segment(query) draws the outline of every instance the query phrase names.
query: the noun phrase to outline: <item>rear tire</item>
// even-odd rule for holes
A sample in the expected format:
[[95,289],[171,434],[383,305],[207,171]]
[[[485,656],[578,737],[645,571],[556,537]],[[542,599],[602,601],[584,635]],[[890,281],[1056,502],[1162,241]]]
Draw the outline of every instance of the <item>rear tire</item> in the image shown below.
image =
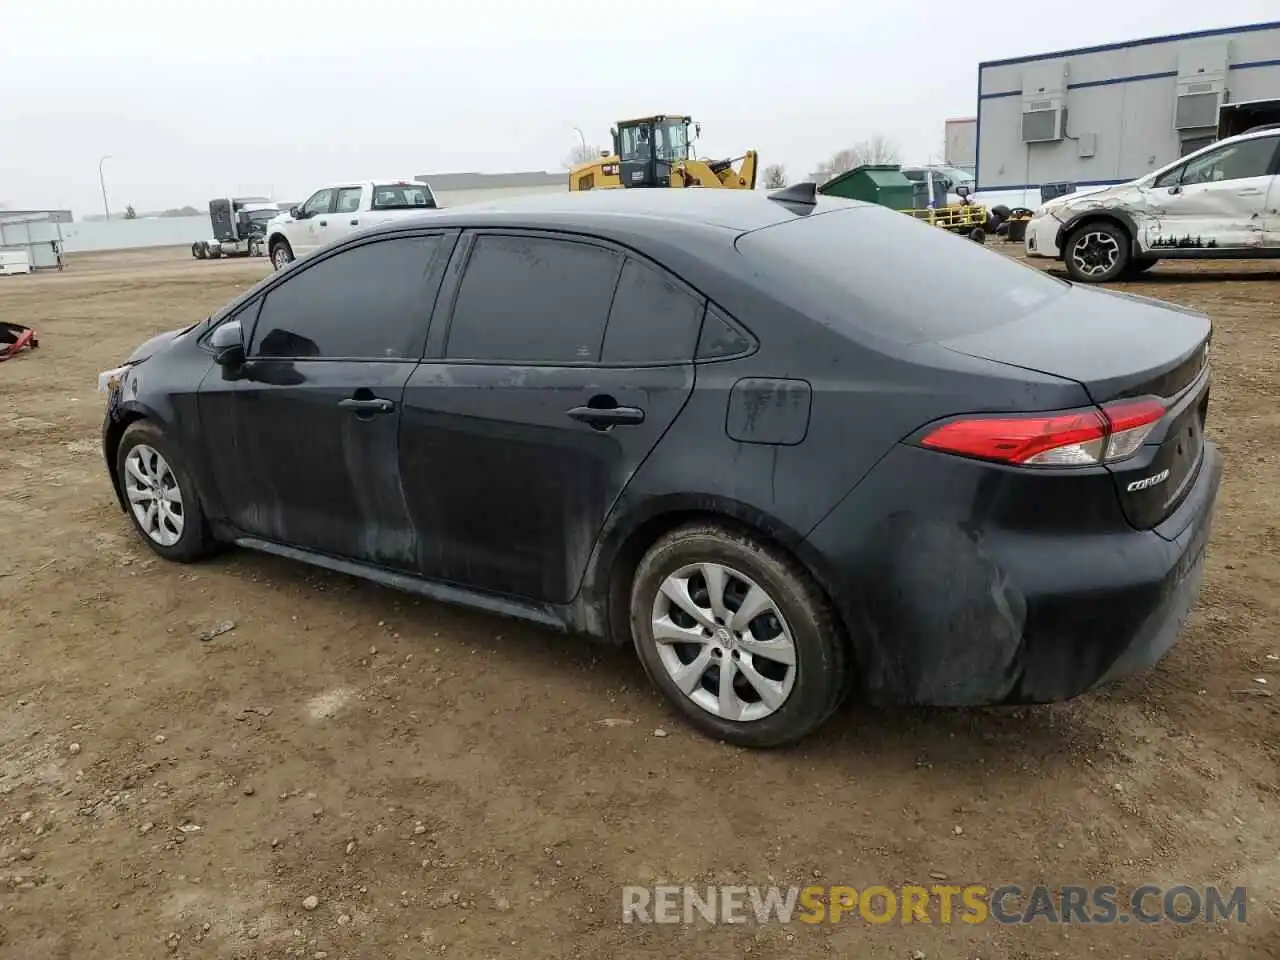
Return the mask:
[[200,559],[216,552],[217,546],[209,530],[196,487],[178,452],[158,427],[147,421],[136,421],[125,430],[116,452],[117,481],[131,521],[142,540],[158,555],[168,560],[185,563]]
[[271,244],[269,251],[274,270],[279,270],[283,269],[295,259],[291,246],[287,240],[281,239]]
[[197,259],[204,259],[204,252],[201,243],[198,241],[193,243],[191,248],[192,256]]
[[1080,226],[1068,237],[1063,250],[1063,260],[1068,274],[1072,280],[1082,283],[1103,283],[1115,280],[1124,274],[1129,263],[1131,240],[1125,230],[1111,222],[1097,220]]
[[[771,747],[799,740],[820,726],[834,711],[849,688],[849,650],[832,606],[804,568],[793,558],[741,529],[710,523],[683,526],[660,539],[641,560],[633,577],[630,608],[633,643],[651,680],[690,723],[709,736],[741,746]],[[729,685],[721,684],[722,671],[728,670]]]
[[968,238],[972,241],[979,244],[985,244],[987,234],[983,227],[975,227],[968,233]]

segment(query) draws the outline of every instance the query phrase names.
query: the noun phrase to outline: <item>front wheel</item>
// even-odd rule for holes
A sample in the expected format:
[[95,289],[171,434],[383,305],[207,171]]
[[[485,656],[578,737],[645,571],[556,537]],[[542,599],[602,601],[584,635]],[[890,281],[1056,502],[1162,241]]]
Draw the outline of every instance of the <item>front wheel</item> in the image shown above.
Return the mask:
[[290,245],[287,240],[282,240],[277,241],[271,245],[270,250],[271,260],[275,270],[282,270],[295,259]]
[[646,672],[673,705],[696,727],[712,737],[742,746],[769,747],[799,740],[829,718],[848,688],[848,650],[831,605],[801,565],[791,557],[741,530],[716,524],[699,524],[682,527],[659,540],[641,560],[633,580],[630,609],[633,640]]
[[137,421],[128,427],[121,438],[116,457],[118,483],[136,530],[151,549],[164,558],[178,562],[190,562],[208,555],[215,549],[195,486],[176,451],[160,429],[147,421]]
[[1072,280],[1085,283],[1100,283],[1115,280],[1125,272],[1130,259],[1130,239],[1123,229],[1113,223],[1099,221],[1082,225],[1070,235],[1064,247],[1063,256],[1065,267]]

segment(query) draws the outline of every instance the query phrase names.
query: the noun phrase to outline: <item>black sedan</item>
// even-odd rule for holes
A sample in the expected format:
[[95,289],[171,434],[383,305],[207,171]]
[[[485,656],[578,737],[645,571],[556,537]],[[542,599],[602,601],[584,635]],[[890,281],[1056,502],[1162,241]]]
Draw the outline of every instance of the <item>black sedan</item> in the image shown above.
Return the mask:
[[120,504],[152,550],[186,563],[228,542],[617,643],[632,642],[652,680],[691,722],[716,738],[757,747],[795,740],[821,724],[851,688],[873,702],[954,705],[1056,701],[1152,666],[1171,646],[1198,592],[1222,457],[1203,434],[1210,387],[1208,318],[1152,300],[1072,286],[885,208],[816,197],[804,186],[772,194],[708,190],[599,191],[438,212],[356,234],[271,276],[202,323],[152,340],[101,381],[108,394],[103,451]]

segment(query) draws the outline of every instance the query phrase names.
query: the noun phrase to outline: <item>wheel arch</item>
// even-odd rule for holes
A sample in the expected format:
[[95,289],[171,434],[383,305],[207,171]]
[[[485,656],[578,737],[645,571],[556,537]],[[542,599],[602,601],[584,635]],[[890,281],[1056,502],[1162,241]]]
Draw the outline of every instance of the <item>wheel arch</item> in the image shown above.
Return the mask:
[[122,411],[119,416],[109,420],[104,430],[103,450],[113,490],[121,510],[127,512],[128,507],[121,487],[118,466],[118,454],[121,441],[126,430],[135,422],[144,421],[157,422],[144,411],[135,408]]
[[1106,222],[1120,228],[1128,238],[1131,256],[1141,255],[1137,240],[1138,230],[1136,222],[1127,211],[1119,210],[1099,209],[1081,212],[1064,223],[1059,229],[1055,238],[1055,246],[1062,259],[1066,259],[1066,241],[1080,228],[1096,222]]
[[612,643],[625,644],[630,636],[630,592],[635,571],[644,554],[665,535],[685,525],[702,522],[737,528],[794,558],[812,578],[835,610],[832,581],[825,573],[825,566],[815,552],[809,549],[803,536],[776,518],[747,504],[729,498],[681,495],[662,499],[647,505],[646,509],[630,514],[623,523],[616,522],[602,536],[588,568],[579,599],[597,615],[587,617],[587,631]]

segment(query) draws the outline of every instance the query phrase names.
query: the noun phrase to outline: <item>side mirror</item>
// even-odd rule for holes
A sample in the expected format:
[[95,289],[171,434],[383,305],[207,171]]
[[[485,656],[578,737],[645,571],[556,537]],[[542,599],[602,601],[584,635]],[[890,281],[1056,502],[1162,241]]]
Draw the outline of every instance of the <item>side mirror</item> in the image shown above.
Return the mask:
[[967,199],[971,195],[971,190],[969,186],[965,184],[957,186],[955,192],[959,196],[963,199]]
[[241,324],[238,320],[231,320],[220,325],[211,335],[209,343],[214,352],[215,363],[225,368],[234,369],[243,366],[246,360],[246,355]]
[[1175,184],[1168,188],[1168,193],[1171,195],[1178,195],[1181,191],[1181,185]]
[[289,215],[294,219],[303,219],[304,217],[303,213],[300,207],[294,206],[288,210]]

